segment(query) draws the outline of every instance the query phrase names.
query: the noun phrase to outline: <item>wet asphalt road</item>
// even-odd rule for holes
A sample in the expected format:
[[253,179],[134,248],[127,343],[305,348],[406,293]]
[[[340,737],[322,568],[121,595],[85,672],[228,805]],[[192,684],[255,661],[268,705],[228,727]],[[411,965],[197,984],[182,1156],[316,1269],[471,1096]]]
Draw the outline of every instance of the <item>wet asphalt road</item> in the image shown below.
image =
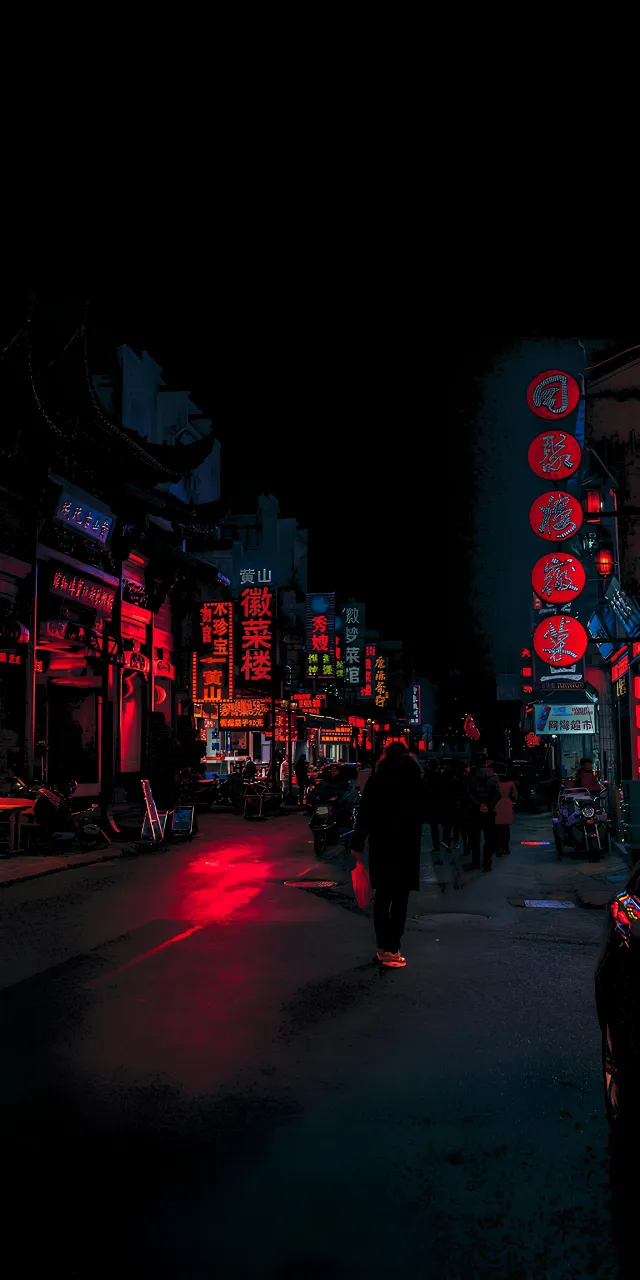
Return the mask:
[[[416,1276],[542,1280],[639,1275],[633,1232],[637,1189],[611,1163],[603,1111],[592,975],[603,927],[603,911],[518,909],[507,899],[571,897],[581,870],[544,847],[521,846],[519,840],[550,838],[545,819],[518,819],[511,858],[499,860],[490,876],[465,875],[447,860],[423,856],[424,891],[412,897],[405,946],[407,970],[379,972],[370,920],[352,907],[345,859],[316,862],[304,818],[296,815],[258,825],[218,813],[203,820],[199,840],[171,851],[70,871],[6,889],[0,894],[1,1054],[4,1113],[5,1214],[20,1250],[15,1276],[37,1274],[42,1264],[71,1276],[323,1278]],[[281,882],[302,877],[336,879],[338,888],[310,892]]]

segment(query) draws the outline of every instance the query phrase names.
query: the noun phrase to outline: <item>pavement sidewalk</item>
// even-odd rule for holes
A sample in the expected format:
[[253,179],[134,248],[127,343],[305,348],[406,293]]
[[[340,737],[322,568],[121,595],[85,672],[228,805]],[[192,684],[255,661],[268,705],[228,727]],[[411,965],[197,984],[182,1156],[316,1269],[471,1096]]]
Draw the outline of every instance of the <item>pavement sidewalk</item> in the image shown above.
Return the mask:
[[122,848],[109,847],[82,854],[72,854],[68,856],[23,854],[0,858],[0,888],[8,887],[18,882],[30,880],[72,868],[104,862],[111,862],[127,851]]

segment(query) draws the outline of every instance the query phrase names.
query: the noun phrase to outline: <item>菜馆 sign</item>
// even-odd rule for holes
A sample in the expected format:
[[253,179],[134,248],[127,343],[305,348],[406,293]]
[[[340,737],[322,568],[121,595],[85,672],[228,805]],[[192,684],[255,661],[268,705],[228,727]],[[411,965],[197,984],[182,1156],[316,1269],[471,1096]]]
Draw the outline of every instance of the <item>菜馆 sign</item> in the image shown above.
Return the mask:
[[580,398],[580,387],[572,376],[560,370],[548,369],[539,374],[529,383],[526,395],[528,404],[533,413],[544,419],[556,419],[564,417],[573,412],[577,406]]
[[344,628],[344,644],[343,655],[345,684],[357,687],[361,686],[363,635],[365,627],[364,606],[358,603],[354,603],[345,607],[343,612]]
[[553,667],[563,667],[572,665],[581,659],[587,649],[588,639],[586,630],[578,620],[567,614],[555,614],[538,624],[533,636],[535,652],[542,661]]

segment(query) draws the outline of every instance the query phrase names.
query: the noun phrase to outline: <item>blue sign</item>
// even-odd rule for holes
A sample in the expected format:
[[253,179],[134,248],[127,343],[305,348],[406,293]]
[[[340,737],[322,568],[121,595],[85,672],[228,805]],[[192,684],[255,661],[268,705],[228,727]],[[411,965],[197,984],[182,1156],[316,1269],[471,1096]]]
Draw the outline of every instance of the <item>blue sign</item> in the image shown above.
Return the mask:
[[617,579],[613,576],[605,594],[612,610],[627,637],[634,638],[640,634],[640,608],[635,600],[626,594],[622,589]]
[[615,646],[610,641],[608,633],[597,614],[592,614],[587,623],[587,630],[592,640],[596,641],[599,651],[604,659],[608,659],[614,651]]
[[58,503],[56,511],[56,519],[62,523],[89,538],[103,545],[107,544],[114,522],[114,518],[100,511],[94,506],[83,503],[63,492]]

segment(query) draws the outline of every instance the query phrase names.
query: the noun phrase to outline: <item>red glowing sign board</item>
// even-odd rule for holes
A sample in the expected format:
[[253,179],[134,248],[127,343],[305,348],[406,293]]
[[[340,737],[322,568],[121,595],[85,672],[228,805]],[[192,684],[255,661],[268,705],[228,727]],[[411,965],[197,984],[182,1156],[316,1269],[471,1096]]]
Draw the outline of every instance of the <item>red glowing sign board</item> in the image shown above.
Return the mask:
[[579,502],[565,491],[552,491],[544,494],[535,500],[530,509],[530,524],[535,533],[542,538],[552,541],[563,541],[575,534],[583,523],[583,511]]
[[306,649],[307,653],[306,674],[309,678],[335,679],[335,593],[308,593],[306,599]]
[[320,713],[324,708],[326,700],[326,695],[314,695],[310,693],[302,692],[297,692],[291,702],[292,712],[315,713]]
[[563,480],[575,474],[580,464],[582,453],[581,446],[575,437],[559,430],[550,429],[535,437],[528,450],[528,460],[531,470],[539,477],[553,481]]
[[612,682],[615,682],[629,670],[629,657],[627,652],[620,660],[611,667],[611,676]]
[[321,743],[327,743],[350,742],[352,738],[352,728],[348,725],[343,726],[336,726],[320,733],[320,739]]
[[526,736],[525,740],[526,744],[529,748],[534,748],[540,744],[540,737],[536,734],[530,731]]
[[385,707],[389,700],[388,679],[388,660],[381,656],[375,658],[374,678],[375,684],[375,706],[381,708]]
[[575,557],[559,551],[555,551],[540,558],[532,569],[532,584],[537,596],[550,603],[563,603],[576,598],[584,588],[586,576],[583,566]]
[[252,728],[264,730],[269,706],[268,699],[236,699],[221,702],[219,710],[219,725],[221,729],[229,728],[246,729]]
[[538,416],[545,419],[554,420],[564,417],[574,411],[580,399],[580,390],[578,384],[574,378],[562,371],[554,369],[548,369],[537,375],[529,384],[526,395],[529,408]]
[[360,689],[360,698],[365,699],[371,699],[374,695],[374,682],[376,679],[376,670],[377,648],[375,644],[367,643],[364,649],[364,684]]
[[75,601],[85,607],[110,617],[112,611],[115,593],[113,588],[109,588],[98,582],[74,574],[56,570],[52,575],[49,587],[50,593]]
[[274,593],[268,586],[246,587],[241,593],[240,600],[242,636],[240,669],[244,683],[269,682],[272,676],[272,658],[274,613],[273,609]]
[[534,635],[534,644],[535,652],[541,660],[553,667],[570,666],[581,658],[586,651],[588,640],[587,632],[579,621],[565,614],[556,614],[537,625]]
[[233,622],[232,605],[230,601],[206,602],[199,607],[199,624],[202,648],[197,667],[194,700],[212,702],[231,697],[233,693]]
[[0,650],[0,664],[18,665],[22,665],[22,655],[17,653],[5,650]]

